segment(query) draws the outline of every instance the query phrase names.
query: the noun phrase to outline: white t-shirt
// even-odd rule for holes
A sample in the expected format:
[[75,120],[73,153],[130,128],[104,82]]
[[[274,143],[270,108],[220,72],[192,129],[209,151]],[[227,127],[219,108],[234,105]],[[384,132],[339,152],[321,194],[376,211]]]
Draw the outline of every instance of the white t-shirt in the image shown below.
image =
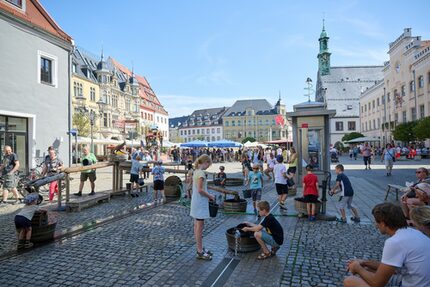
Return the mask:
[[285,165],[281,163],[276,163],[274,167],[274,169],[275,183],[282,184],[287,184],[287,179],[282,175],[287,172]]
[[430,286],[430,238],[425,235],[421,232],[411,228],[403,228],[396,231],[396,233],[385,241],[381,262],[384,264],[400,268],[402,276],[402,287],[426,287]]

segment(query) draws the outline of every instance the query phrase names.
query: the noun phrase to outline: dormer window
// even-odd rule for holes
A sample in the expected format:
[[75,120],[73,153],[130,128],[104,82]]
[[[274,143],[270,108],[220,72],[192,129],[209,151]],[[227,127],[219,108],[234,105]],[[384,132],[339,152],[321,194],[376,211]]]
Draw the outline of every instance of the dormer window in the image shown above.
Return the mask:
[[6,2],[8,2],[14,5],[15,6],[20,8],[23,9],[23,0],[6,0]]

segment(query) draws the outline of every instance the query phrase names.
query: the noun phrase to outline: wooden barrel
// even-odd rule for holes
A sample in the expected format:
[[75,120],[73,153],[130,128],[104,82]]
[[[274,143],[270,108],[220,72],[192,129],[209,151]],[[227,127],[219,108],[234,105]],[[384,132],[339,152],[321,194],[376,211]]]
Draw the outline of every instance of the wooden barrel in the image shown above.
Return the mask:
[[[300,200],[299,201],[297,197],[294,202],[295,202],[295,208],[296,212],[300,215],[308,215],[307,212],[307,204],[304,202]],[[316,214],[318,214],[320,212],[321,202],[318,201],[318,203],[316,203]]]
[[164,188],[165,195],[166,197],[171,199],[175,198],[175,199],[179,198],[181,194],[181,190],[182,182],[180,178],[178,176],[172,175],[173,176],[169,176],[165,181]]
[[43,226],[33,227],[32,226],[32,231],[31,242],[35,243],[39,243],[46,242],[52,240],[53,240],[57,222],[54,222]]
[[234,200],[236,199],[226,199],[228,200],[224,200],[224,211],[227,212],[246,212],[247,206],[247,201],[244,199]]
[[244,183],[242,178],[227,178],[225,184],[225,186],[242,186]]
[[[240,237],[238,240],[238,249],[237,251],[241,253],[252,252],[260,249],[260,246],[254,236],[247,233],[242,232]],[[231,228],[226,231],[226,233],[227,243],[229,248],[233,251],[235,251],[236,247],[236,240],[235,236],[236,228]]]

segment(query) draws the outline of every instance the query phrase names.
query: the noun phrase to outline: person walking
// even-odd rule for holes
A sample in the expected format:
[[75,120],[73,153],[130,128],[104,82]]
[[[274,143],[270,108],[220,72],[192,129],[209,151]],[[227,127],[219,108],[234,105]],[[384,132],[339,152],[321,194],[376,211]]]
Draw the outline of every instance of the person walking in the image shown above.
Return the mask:
[[367,169],[371,170],[371,166],[370,168],[371,162],[371,157],[372,153],[371,148],[368,143],[365,143],[361,150],[363,157],[365,168],[366,171]]
[[288,178],[288,184],[290,187],[294,186],[294,179],[297,169],[298,159],[298,155],[294,147],[291,147],[290,150],[290,158],[288,162],[287,176]]
[[283,157],[280,155],[276,157],[276,159],[277,163],[275,164],[274,169],[274,173],[276,190],[278,195],[278,201],[281,209],[287,210],[286,209],[285,202],[287,198],[288,193],[287,176],[287,171],[285,166],[283,163]]
[[[56,174],[60,171],[63,166],[63,162],[57,155],[55,150],[51,145],[48,149],[48,155],[45,159],[43,168],[42,172],[42,176],[52,176]],[[52,202],[55,195],[59,193],[58,181],[54,181],[49,183],[49,201]]]
[[385,167],[387,172],[386,175],[387,176],[391,176],[392,174],[393,165],[395,161],[396,156],[395,153],[395,149],[388,143],[383,153],[381,162],[384,162]]
[[[96,171],[94,170],[85,170],[81,172],[80,178],[80,182],[79,191],[73,194],[77,196],[82,196],[82,191],[86,180],[89,179],[90,183],[91,191],[89,194],[91,196],[95,194],[95,189]],[[83,149],[83,156],[81,159],[82,166],[86,166],[95,164],[97,161],[96,157],[92,152],[91,154],[89,148],[90,147],[86,146]]]
[[11,191],[15,197],[15,202],[13,203],[18,203],[19,199],[17,188],[17,176],[16,172],[17,172],[20,166],[19,162],[18,157],[12,150],[11,146],[6,145],[4,148],[4,152],[3,161],[1,165],[0,164],[0,169],[2,176],[4,180],[2,202],[1,200],[0,204],[7,204],[6,200],[8,199],[9,191]]
[[206,176],[204,171],[212,164],[212,161],[208,155],[201,155],[194,163],[195,169],[193,173],[193,191],[191,201],[190,216],[194,218],[194,235],[196,242],[197,251],[196,256],[197,259],[206,260],[212,260],[212,253],[208,250],[203,249],[203,238],[204,220],[209,218],[209,201],[215,200],[215,197],[207,192],[207,181]]

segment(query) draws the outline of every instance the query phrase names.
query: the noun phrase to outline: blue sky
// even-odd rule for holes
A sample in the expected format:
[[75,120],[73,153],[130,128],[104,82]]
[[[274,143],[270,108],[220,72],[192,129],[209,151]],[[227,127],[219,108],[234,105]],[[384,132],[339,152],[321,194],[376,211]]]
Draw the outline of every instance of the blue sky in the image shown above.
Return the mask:
[[324,1],[310,0],[306,1],[208,0],[151,0],[95,1],[79,0],[69,1],[41,0],[43,5],[63,29],[74,38],[76,44],[96,54],[104,47],[105,55],[111,55],[129,68],[134,63],[135,72],[146,77],[171,117],[186,115],[196,109],[232,105],[236,99],[265,98],[274,105],[280,91],[289,111],[293,105],[305,101],[304,93],[305,79],[310,76],[315,82],[317,70],[318,39],[321,31],[323,14],[326,19],[326,29],[330,38],[331,62],[333,66],[348,65],[380,65],[387,60],[388,43],[395,40],[403,31],[404,27],[411,27],[413,35],[420,35],[425,39],[430,39],[429,1],[356,1],[352,0]]

